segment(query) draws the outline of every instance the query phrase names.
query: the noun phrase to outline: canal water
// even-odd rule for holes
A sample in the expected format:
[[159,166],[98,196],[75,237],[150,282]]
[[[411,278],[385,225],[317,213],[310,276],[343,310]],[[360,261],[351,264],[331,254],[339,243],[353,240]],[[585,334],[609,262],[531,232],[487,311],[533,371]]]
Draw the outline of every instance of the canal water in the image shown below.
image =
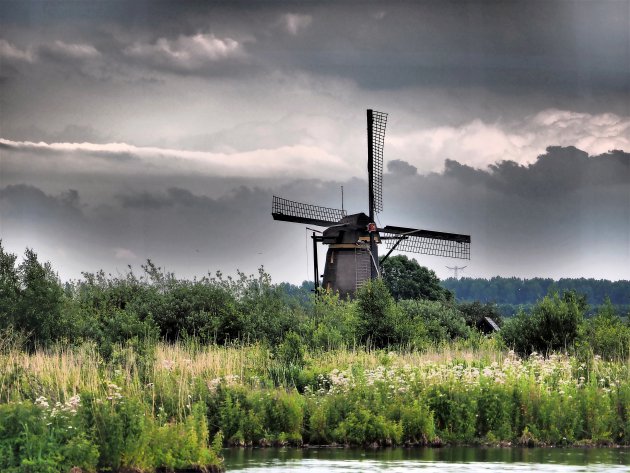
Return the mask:
[[290,472],[307,473],[339,473],[343,472],[396,473],[419,472],[423,473],[478,472],[556,472],[563,473],[586,472],[630,472],[630,449],[570,448],[541,448],[537,449],[452,447],[436,449],[405,449],[401,448],[369,451],[362,450],[325,448],[319,449],[228,449],[223,452],[227,472],[242,471],[249,473],[286,473]]

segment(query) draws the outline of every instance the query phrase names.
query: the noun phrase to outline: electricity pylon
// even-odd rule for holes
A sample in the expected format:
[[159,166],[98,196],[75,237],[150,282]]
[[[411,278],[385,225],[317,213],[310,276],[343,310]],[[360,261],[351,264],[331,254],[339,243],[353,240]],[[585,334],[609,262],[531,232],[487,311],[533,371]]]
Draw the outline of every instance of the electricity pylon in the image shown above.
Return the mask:
[[446,266],[447,269],[455,271],[454,272],[454,278],[457,279],[458,279],[458,270],[462,270],[466,268],[467,266],[460,267],[454,266],[455,267],[450,267]]

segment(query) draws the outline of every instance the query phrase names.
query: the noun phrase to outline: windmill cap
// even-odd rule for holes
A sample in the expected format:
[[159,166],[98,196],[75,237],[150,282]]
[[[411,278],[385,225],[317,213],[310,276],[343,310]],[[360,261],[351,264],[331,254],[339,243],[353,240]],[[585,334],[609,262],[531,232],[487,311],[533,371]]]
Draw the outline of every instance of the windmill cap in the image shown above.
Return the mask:
[[358,229],[366,229],[369,223],[371,222],[368,216],[364,213],[358,213],[356,214],[348,215],[344,217],[340,220],[340,224],[343,224],[348,226],[355,227]]
[[354,243],[361,237],[367,235],[367,227],[370,222],[371,224],[369,217],[363,213],[359,213],[357,214],[349,215],[341,219],[337,225],[334,225],[323,231],[324,242],[329,244],[333,242],[340,243]]

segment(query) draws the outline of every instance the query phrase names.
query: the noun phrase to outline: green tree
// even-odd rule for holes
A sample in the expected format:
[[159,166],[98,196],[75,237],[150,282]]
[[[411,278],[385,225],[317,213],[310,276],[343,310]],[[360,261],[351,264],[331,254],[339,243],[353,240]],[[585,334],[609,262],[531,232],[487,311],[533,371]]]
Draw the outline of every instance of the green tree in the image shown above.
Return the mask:
[[376,347],[380,348],[399,343],[400,339],[401,325],[403,321],[402,313],[398,308],[387,287],[382,279],[369,280],[358,289],[356,298],[359,317],[357,335],[362,342],[371,344]]
[[6,328],[10,325],[15,323],[14,319],[19,299],[19,276],[15,265],[17,256],[6,252],[2,246],[2,242],[0,239],[0,329]]
[[15,314],[15,327],[31,335],[31,346],[38,343],[45,344],[58,339],[72,331],[70,327],[66,326],[62,318],[63,289],[49,262],[42,264],[38,261],[37,254],[31,249],[27,248],[22,262],[18,267],[18,274],[20,282],[20,292]]
[[410,259],[403,255],[397,255],[381,261],[381,269],[383,280],[390,293],[396,300],[407,299],[423,299],[435,301],[447,301],[453,299],[453,293],[441,286],[440,281],[434,271],[422,266],[415,259]]

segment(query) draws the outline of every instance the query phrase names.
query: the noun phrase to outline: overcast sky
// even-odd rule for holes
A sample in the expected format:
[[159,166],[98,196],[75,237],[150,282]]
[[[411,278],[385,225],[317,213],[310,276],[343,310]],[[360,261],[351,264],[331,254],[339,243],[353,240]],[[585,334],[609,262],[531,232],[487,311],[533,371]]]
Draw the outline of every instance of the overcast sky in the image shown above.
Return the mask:
[[53,264],[62,279],[79,278],[81,271],[125,271],[128,264],[138,267],[148,258],[181,276],[200,276],[215,271],[252,273],[263,264],[276,282],[312,279],[310,243],[304,226],[271,220],[271,195],[332,207],[341,207],[340,185],[344,187],[345,207],[350,212],[367,211],[365,109],[370,108],[389,113],[385,143],[384,210],[377,223],[470,234],[472,239],[471,261],[424,256],[416,258],[445,278],[451,274],[444,266],[466,266],[463,276],[584,277],[630,280],[630,1],[550,1],[276,2],[272,1],[188,2],[0,1],[0,236],[4,248],[21,256],[28,245]]

